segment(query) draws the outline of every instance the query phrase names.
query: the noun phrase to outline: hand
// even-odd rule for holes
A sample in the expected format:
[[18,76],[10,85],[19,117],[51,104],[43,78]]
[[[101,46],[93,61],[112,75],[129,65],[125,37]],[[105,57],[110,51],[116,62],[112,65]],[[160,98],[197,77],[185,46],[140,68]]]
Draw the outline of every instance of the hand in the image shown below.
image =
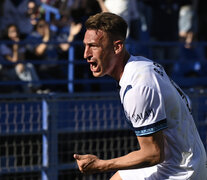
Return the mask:
[[78,34],[80,31],[82,27],[82,24],[80,23],[74,24],[76,23],[71,23],[70,30],[70,34],[74,36]]
[[62,51],[68,51],[69,48],[69,44],[67,43],[62,43],[58,45],[60,46],[58,47],[60,47]]
[[70,26],[70,28],[69,33],[70,31],[68,38],[68,42],[72,42],[75,36],[81,31],[82,25],[81,23],[75,24],[73,21]]
[[100,160],[101,161],[97,156],[89,154],[86,155],[82,155],[74,154],[74,158],[76,159],[79,169],[82,173],[89,173],[96,172],[100,171],[99,164]]

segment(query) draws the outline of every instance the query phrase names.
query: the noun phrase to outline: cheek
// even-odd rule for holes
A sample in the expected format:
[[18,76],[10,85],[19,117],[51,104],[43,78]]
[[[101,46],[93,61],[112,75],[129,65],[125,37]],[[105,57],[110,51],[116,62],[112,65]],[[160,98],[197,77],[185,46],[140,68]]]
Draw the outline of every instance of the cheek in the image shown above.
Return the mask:
[[9,32],[8,35],[10,37],[14,37],[15,33],[13,32]]
[[104,49],[103,47],[102,49],[95,51],[93,51],[93,57],[95,57],[97,59],[98,63],[102,68],[102,70],[106,71],[104,70],[107,69],[111,67],[111,61],[113,57],[113,51],[112,53],[111,49],[106,48]]
[[101,57],[102,61],[101,64],[102,62],[102,66],[104,70],[108,70],[111,69],[113,63],[112,62],[112,55],[110,53],[106,53],[102,55],[104,56]]

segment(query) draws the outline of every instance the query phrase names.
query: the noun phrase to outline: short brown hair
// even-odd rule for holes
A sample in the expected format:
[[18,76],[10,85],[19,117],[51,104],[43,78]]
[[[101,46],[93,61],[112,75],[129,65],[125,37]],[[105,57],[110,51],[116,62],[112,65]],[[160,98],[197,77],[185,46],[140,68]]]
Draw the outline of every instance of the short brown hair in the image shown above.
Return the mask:
[[85,24],[86,28],[86,29],[90,29],[101,30],[105,32],[110,35],[112,39],[117,40],[118,38],[122,40],[124,40],[126,39],[127,27],[128,27],[126,21],[121,17],[115,14],[107,12],[103,12],[89,17]]

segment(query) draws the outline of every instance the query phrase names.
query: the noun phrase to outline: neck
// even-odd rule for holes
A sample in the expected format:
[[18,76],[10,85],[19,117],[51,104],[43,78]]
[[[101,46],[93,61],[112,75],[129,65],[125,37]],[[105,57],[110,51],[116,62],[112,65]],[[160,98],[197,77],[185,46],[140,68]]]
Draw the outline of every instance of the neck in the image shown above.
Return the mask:
[[117,65],[116,67],[116,71],[111,75],[115,80],[119,82],[122,76],[124,69],[125,66],[128,61],[129,57],[130,59],[130,55],[126,50],[119,56],[121,57],[118,57]]

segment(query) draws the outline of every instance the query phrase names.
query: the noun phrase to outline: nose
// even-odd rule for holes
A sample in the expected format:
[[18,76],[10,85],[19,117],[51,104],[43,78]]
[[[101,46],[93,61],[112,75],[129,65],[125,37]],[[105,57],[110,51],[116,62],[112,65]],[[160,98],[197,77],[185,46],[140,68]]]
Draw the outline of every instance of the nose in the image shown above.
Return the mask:
[[84,54],[84,58],[87,59],[88,59],[92,56],[89,46],[85,46]]

